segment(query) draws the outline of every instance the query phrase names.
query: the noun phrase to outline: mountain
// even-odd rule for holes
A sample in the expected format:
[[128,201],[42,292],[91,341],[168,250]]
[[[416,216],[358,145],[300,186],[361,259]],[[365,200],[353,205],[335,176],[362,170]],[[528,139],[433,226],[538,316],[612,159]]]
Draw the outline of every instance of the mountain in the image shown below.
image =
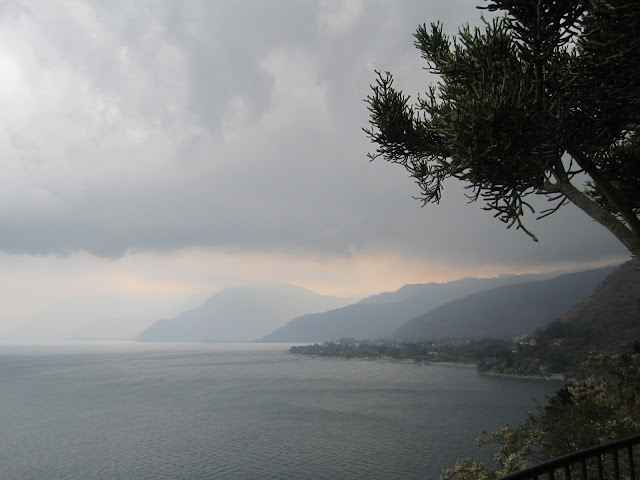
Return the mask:
[[180,341],[201,342],[224,341],[241,341],[252,340],[280,327],[292,318],[306,313],[324,311],[348,304],[353,300],[344,298],[324,295],[293,285],[281,284],[258,288],[233,288],[225,289],[208,299],[203,305],[181,314],[176,318],[157,321],[137,337],[137,341],[156,341],[161,342]]
[[491,358],[479,364],[484,370],[496,373],[526,375],[545,375],[559,373],[570,376],[582,365],[591,351],[604,351],[614,354],[622,353],[622,344],[632,344],[640,341],[640,260],[633,260],[617,267],[591,295],[575,306],[552,321],[535,330],[530,336],[517,343],[509,351],[509,355],[503,355],[498,358]]
[[611,274],[593,294],[558,318],[534,331],[528,342],[535,346],[535,350],[539,352],[546,350],[545,357],[585,358],[588,351],[601,350],[617,353],[621,344],[640,340],[640,260],[636,259],[623,264]]
[[[640,352],[640,260],[632,260],[615,268],[595,289],[592,294],[550,322],[538,328],[528,337],[516,339],[482,338],[463,341],[374,341],[343,339],[337,341],[291,348],[289,352],[298,354],[350,358],[394,358],[402,361],[476,363],[479,372],[486,373],[525,376],[546,376],[561,374],[566,378],[578,378],[583,374],[582,367],[592,351],[604,351],[614,355],[619,354],[622,362],[628,362],[631,354]],[[608,268],[578,274],[566,275],[544,282],[503,287],[455,301],[434,310],[434,314],[462,304],[469,308],[475,308],[483,304],[479,300],[500,297],[506,292],[528,290],[539,295],[535,310],[551,300],[547,293],[555,288],[562,293],[566,282],[584,284],[586,279],[597,280],[599,274],[607,272]]]
[[602,349],[606,349],[613,344],[617,344],[634,339],[640,338],[640,260],[636,259],[623,264],[612,273],[593,294],[555,320],[537,330],[532,337],[540,340],[544,337],[556,339],[569,337],[573,339],[581,338],[588,339],[591,347]]
[[259,340],[265,342],[319,342],[335,340],[345,336],[361,339],[370,339],[390,337],[398,328],[411,319],[447,302],[503,285],[523,283],[544,276],[527,275],[504,275],[492,278],[466,278],[450,282],[406,285],[394,292],[386,292],[368,297],[355,304],[322,313],[309,314],[295,318],[281,328]]
[[602,281],[614,270],[613,266],[563,275],[550,279],[503,286],[471,295],[445,304],[409,321],[396,330],[393,336],[399,339],[427,339],[434,340],[446,338],[474,338],[491,337],[510,338],[528,333],[557,317],[591,294]]

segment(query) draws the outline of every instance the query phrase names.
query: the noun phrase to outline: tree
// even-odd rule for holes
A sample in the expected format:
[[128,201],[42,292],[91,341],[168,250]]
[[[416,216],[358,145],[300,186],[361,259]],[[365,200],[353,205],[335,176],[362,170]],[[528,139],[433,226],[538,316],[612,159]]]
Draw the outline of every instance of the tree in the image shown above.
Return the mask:
[[440,202],[444,181],[450,177],[463,181],[471,201],[482,201],[485,209],[491,211],[510,228],[515,225],[537,242],[536,236],[523,225],[524,213],[536,213],[528,198],[539,194],[550,200],[549,208],[538,212],[537,219],[551,215],[566,203],[573,203],[615,235],[635,257],[640,257],[640,64],[640,3],[630,0],[492,0],[483,9],[503,12],[479,28],[461,27],[456,37],[446,36],[440,23],[420,26],[413,37],[429,70],[441,79],[411,106],[408,97],[394,88],[392,74],[380,72],[367,100],[371,127],[364,130],[378,149],[371,156],[404,166],[419,186],[423,204]]

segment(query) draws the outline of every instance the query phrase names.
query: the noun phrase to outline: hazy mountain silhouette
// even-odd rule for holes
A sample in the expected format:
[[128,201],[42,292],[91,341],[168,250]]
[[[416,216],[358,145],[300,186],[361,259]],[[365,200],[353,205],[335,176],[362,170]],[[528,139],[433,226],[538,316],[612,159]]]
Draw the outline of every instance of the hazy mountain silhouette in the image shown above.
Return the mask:
[[559,316],[591,294],[615,267],[607,267],[563,275],[551,279],[504,286],[468,296],[445,304],[409,321],[396,330],[393,337],[400,339],[414,339],[473,338],[493,337],[508,338],[526,334]]
[[503,285],[511,285],[529,281],[538,278],[545,278],[549,275],[504,275],[492,278],[467,278],[444,283],[412,284],[406,285],[394,292],[387,292],[370,296],[355,304],[322,313],[310,314],[295,318],[281,328],[259,340],[265,342],[318,342],[336,340],[342,337],[351,337],[361,339],[369,339],[390,337],[396,330],[408,321],[445,303],[479,292],[488,290]]
[[479,363],[485,371],[500,373],[523,375],[545,375],[559,373],[569,377],[574,374],[593,351],[607,351],[612,354],[619,354],[623,352],[623,345],[640,341],[640,260],[635,259],[624,264],[613,271],[591,295],[552,321],[538,328],[528,337],[515,344],[511,355],[484,359]]
[[210,298],[201,306],[182,314],[175,318],[157,321],[137,337],[137,341],[157,341],[161,342],[182,341],[201,342],[224,341],[242,341],[253,340],[283,325],[292,318],[305,313],[324,311],[348,304],[353,300],[345,298],[323,295],[294,285],[281,284],[258,288],[233,288],[225,289]]

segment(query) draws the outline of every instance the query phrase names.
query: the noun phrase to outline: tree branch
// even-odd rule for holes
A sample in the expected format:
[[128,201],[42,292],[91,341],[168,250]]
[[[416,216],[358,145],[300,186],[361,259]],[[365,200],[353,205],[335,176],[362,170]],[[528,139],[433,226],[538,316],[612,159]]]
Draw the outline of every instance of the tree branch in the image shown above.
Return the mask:
[[610,183],[604,178],[586,155],[577,151],[572,150],[567,151],[580,167],[590,176],[594,183],[624,219],[632,232],[640,240],[640,221],[633,211],[626,206]]
[[609,230],[620,242],[624,244],[635,257],[640,258],[640,237],[636,235],[632,230],[610,213],[591,200],[582,192],[568,182],[560,182],[555,184],[558,188],[568,199],[589,216]]

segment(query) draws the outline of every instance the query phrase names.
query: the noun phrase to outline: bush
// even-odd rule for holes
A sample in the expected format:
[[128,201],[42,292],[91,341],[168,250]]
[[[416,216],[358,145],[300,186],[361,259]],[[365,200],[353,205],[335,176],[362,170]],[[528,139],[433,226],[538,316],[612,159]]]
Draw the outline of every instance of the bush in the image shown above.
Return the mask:
[[445,480],[493,480],[508,474],[563,455],[640,433],[640,342],[635,342],[633,346],[626,346],[622,354],[592,353],[582,373],[582,380],[566,385],[550,398],[546,406],[539,405],[535,413],[530,412],[525,423],[518,427],[507,426],[494,433],[486,434],[477,440],[479,445],[498,445],[492,467],[470,459],[458,463],[452,468],[445,471],[441,478]]

